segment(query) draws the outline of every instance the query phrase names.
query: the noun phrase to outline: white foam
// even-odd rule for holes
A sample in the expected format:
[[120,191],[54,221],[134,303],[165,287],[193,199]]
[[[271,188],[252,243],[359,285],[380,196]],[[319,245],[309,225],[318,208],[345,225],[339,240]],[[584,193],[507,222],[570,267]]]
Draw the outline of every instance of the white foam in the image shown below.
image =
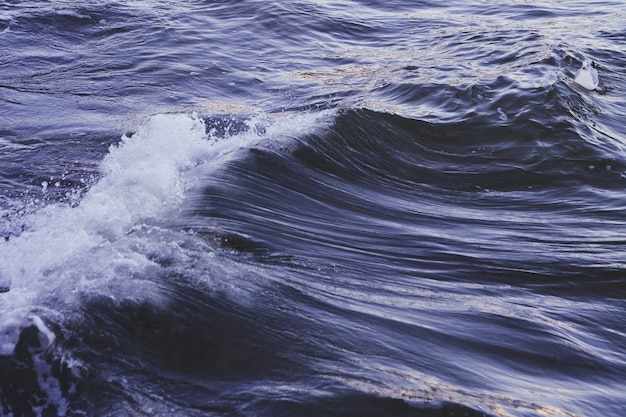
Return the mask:
[[21,330],[26,324],[21,317],[13,315],[5,315],[0,322],[0,355],[4,356],[9,355],[13,352],[19,338]]
[[13,352],[18,341],[23,328],[33,325],[37,327],[39,334],[38,334],[41,350],[45,349],[55,341],[56,337],[52,331],[46,326],[41,318],[35,315],[31,315],[21,316],[16,312],[12,314],[5,314],[0,321],[0,355],[4,356],[9,355]]
[[38,385],[45,393],[45,397],[32,410],[39,416],[46,415],[45,410],[49,405],[54,405],[56,409],[57,415],[62,416],[66,415],[68,405],[66,400],[63,396],[59,381],[54,375],[51,364],[46,358],[45,350],[54,342],[56,337],[52,331],[46,326],[41,318],[35,315],[30,315],[26,317],[21,317],[15,314],[11,314],[0,320],[0,355],[9,355],[13,353],[21,335],[22,329],[34,325],[38,330],[39,346],[30,346],[28,350],[31,356],[32,364],[37,375],[37,381]]
[[150,263],[129,253],[119,253],[126,245],[117,243],[137,224],[158,220],[177,207],[184,192],[183,171],[200,162],[212,144],[206,138],[203,121],[195,116],[181,115],[158,115],[147,120],[132,138],[124,137],[119,145],[111,147],[101,166],[103,176],[87,193],[78,206],[56,205],[47,206],[26,219],[26,231],[19,236],[0,243],[0,281],[4,284],[10,282],[11,291],[2,295],[5,300],[18,298],[36,294],[62,286],[74,286],[90,272],[93,276],[94,268],[104,271],[122,263],[138,265]]
[[[330,113],[303,115],[255,116],[248,121],[249,129],[226,137],[207,136],[204,121],[194,115],[174,114],[158,115],[147,119],[132,137],[123,137],[119,144],[110,148],[100,167],[102,177],[86,192],[79,204],[49,205],[21,219],[27,230],[7,241],[0,240],[0,287],[11,287],[8,292],[0,293],[0,355],[9,355],[14,351],[23,328],[34,325],[38,328],[41,351],[32,353],[39,386],[46,394],[46,402],[33,410],[40,415],[49,404],[55,405],[58,415],[65,415],[68,407],[59,384],[46,359],[46,351],[54,345],[55,335],[37,314],[45,313],[44,320],[58,321],[66,311],[78,311],[83,295],[106,297],[114,300],[129,299],[160,305],[167,303],[166,295],[152,277],[158,277],[159,266],[151,260],[151,254],[171,258],[177,267],[187,272],[190,264],[197,266],[199,271],[192,270],[194,279],[222,290],[228,289],[237,300],[242,296],[237,288],[231,290],[230,285],[215,283],[210,279],[222,279],[230,273],[240,276],[243,272],[233,263],[219,263],[204,243],[195,253],[188,243],[182,251],[179,242],[194,243],[184,239],[196,239],[194,234],[168,228],[184,205],[195,172],[190,169],[199,166],[212,167],[203,171],[210,176],[212,168],[221,166],[238,155],[237,150],[289,140],[311,132],[331,120]],[[52,181],[42,186],[44,190],[54,185]],[[216,276],[207,280],[203,275]]]
[[158,227],[177,215],[185,199],[190,177],[189,170],[198,165],[221,166],[236,154],[238,149],[245,149],[262,143],[289,140],[311,132],[332,119],[332,112],[313,114],[289,114],[253,117],[249,120],[250,129],[225,138],[207,137],[205,124],[202,119],[194,115],[180,114],[166,114],[149,117],[132,137],[123,137],[121,143],[110,147],[108,154],[101,163],[102,178],[88,190],[78,205],[49,205],[24,219],[26,230],[19,236],[0,242],[0,284],[11,287],[9,292],[1,293],[0,314],[33,306],[39,297],[54,298],[66,303],[82,291],[101,291],[105,295],[116,297],[125,294],[138,297],[151,297],[150,284],[137,278],[145,268],[155,265],[146,254],[152,252],[158,253],[165,243],[151,237],[141,231],[144,226]]

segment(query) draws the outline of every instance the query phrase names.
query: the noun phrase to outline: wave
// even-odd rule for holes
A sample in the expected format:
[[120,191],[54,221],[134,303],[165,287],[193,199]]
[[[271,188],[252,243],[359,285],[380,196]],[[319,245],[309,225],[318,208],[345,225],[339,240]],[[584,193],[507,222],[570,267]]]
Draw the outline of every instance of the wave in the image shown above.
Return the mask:
[[[279,415],[290,410],[310,409],[343,415],[354,408],[355,397],[371,405],[371,416],[395,411],[409,415],[499,414],[498,409],[567,414],[568,393],[536,402],[537,380],[550,387],[556,377],[568,379],[573,387],[594,386],[601,380],[605,389],[619,391],[621,366],[614,314],[625,295],[621,277],[625,266],[621,186],[626,166],[618,147],[600,147],[580,134],[577,124],[558,119],[547,125],[520,117],[503,124],[423,121],[365,109],[338,109],[326,112],[259,115],[246,117],[158,114],[110,147],[100,166],[98,178],[75,203],[53,202],[19,219],[23,230],[10,235],[0,245],[2,288],[2,368],[11,375],[26,375],[3,388],[7,393],[19,386],[38,386],[33,397],[3,396],[4,412],[24,407],[72,415],[73,411],[112,415],[138,410],[150,414],[181,412],[192,415],[215,412],[240,413],[251,407]],[[597,313],[594,301],[602,300],[605,312]],[[547,365],[557,376],[539,374]],[[288,402],[275,400],[290,390]],[[225,385],[238,394],[234,401]],[[48,398],[38,406],[35,396]]]
[[[155,2],[102,0],[63,2],[20,1],[0,6],[0,28],[3,118],[0,149],[0,415],[352,415],[551,416],[622,415],[624,384],[624,316],[626,133],[623,122],[623,8],[618,3],[553,5],[405,2],[319,3],[234,1]],[[598,90],[577,89],[571,81],[583,58],[594,60],[601,78]]]
[[[305,331],[303,355],[315,355],[316,372],[350,387],[391,397],[418,398],[448,399],[487,412],[498,407],[566,415],[567,395],[536,405],[535,385],[544,366],[560,368],[556,373],[589,387],[595,377],[578,372],[576,363],[596,363],[599,378],[617,390],[620,357],[604,353],[616,350],[618,341],[609,334],[620,325],[609,318],[612,313],[596,315],[594,304],[600,300],[613,314],[623,296],[624,238],[618,230],[622,224],[624,161],[618,148],[599,148],[579,135],[575,125],[558,120],[549,125],[521,119],[504,126],[481,123],[433,123],[367,110],[340,111],[330,128],[300,137],[288,147],[253,147],[196,187],[183,213],[186,226],[239,261],[243,259],[289,296],[278,296]],[[517,400],[492,397],[490,393],[511,391]],[[573,332],[567,327],[574,321],[583,327]],[[500,377],[515,374],[518,383]],[[451,375],[470,375],[469,382]],[[595,327],[609,319],[608,329]],[[551,386],[551,376],[545,376],[544,385]],[[483,393],[478,401],[471,400],[479,392]],[[305,348],[316,345],[315,354]]]
[[[606,228],[593,216],[604,216],[603,221],[619,221],[619,212],[623,202],[619,194],[626,167],[622,155],[616,152],[611,155],[582,139],[571,125],[559,123],[548,126],[532,121],[521,121],[505,126],[491,126],[483,123],[437,124],[364,110],[349,110],[338,117],[331,131],[324,135],[304,138],[288,152],[272,149],[253,149],[248,158],[233,162],[222,180],[212,178],[204,193],[197,196],[197,216],[230,220],[234,215],[241,223],[242,234],[262,236],[261,242],[274,250],[294,252],[294,242],[302,241],[304,253],[315,236],[330,236],[321,248],[328,244],[328,256],[339,256],[331,241],[349,242],[361,233],[366,237],[376,230],[388,239],[390,248],[398,244],[397,234],[428,238],[439,228],[463,241],[464,230],[471,229],[477,245],[481,243],[492,247],[494,241],[510,241],[510,245],[500,246],[505,253],[515,244],[529,248],[528,257],[536,256],[534,241],[541,242],[548,228],[562,232],[563,242],[588,241],[594,224],[604,233]],[[574,225],[587,215],[591,217],[584,229]],[[502,230],[510,230],[509,236],[502,236]],[[417,225],[422,225],[426,231],[422,233]],[[380,238],[371,244],[381,245]]]
[[[624,298],[624,182],[626,178],[621,103],[611,92],[620,86],[618,64],[606,58],[601,89],[593,94],[577,91],[568,81],[577,66],[582,49],[563,43],[545,45],[550,32],[494,30],[489,37],[456,24],[436,32],[449,15],[428,19],[425,31],[441,37],[421,37],[415,46],[395,39],[398,28],[327,10],[301,26],[299,17],[312,12],[265,5],[245,13],[232,4],[214,10],[233,19],[224,23],[187,13],[172,26],[158,26],[158,10],[150,10],[148,24],[133,26],[136,10],[119,5],[121,16],[90,9],[37,11],[29,18],[17,16],[2,37],[43,27],[63,43],[86,40],[82,47],[107,61],[86,60],[87,67],[49,73],[46,65],[70,62],[74,52],[42,62],[31,56],[7,83],[9,92],[98,98],[87,109],[99,108],[102,115],[141,114],[145,95],[167,108],[191,107],[225,111],[223,115],[158,114],[121,139],[80,137],[75,146],[51,146],[52,139],[18,144],[42,154],[39,166],[25,168],[17,143],[0,143],[13,154],[2,158],[15,166],[1,187],[8,190],[25,176],[38,202],[14,215],[17,191],[7,191],[0,246],[0,381],[2,413],[129,415],[285,414],[366,415],[585,415],[601,400],[604,412],[618,414],[623,390],[621,302]],[[278,43],[271,38],[257,39],[258,53],[228,58],[237,42],[214,47],[210,64],[198,57],[206,38],[185,24],[197,16],[204,27],[237,28],[243,15],[259,17],[243,33],[286,25],[299,36]],[[216,105],[195,89],[231,97],[259,97],[258,106],[292,111],[250,115],[248,106]],[[69,134],[103,122],[46,117],[47,132],[63,129]],[[327,40],[334,49],[310,54],[302,42]],[[189,45],[164,59],[157,45]],[[294,59],[307,55],[324,63],[293,68]],[[282,48],[284,54],[271,68],[263,54]],[[124,41],[129,58],[120,62],[110,53]],[[496,36],[501,47],[476,49]],[[175,88],[150,94],[156,82]],[[286,97],[281,76],[295,84]],[[155,48],[134,47],[137,36]],[[70,170],[56,160],[79,160]],[[535,17],[543,14],[529,8],[517,12]],[[474,58],[487,70],[477,73],[472,65]],[[14,131],[37,122],[28,117]],[[596,57],[609,57],[608,48],[594,52]],[[308,112],[301,109],[330,108],[329,112]],[[190,65],[165,65],[178,60]],[[268,92],[281,98],[264,99]]]
[[[7,226],[0,247],[0,284],[2,300],[0,312],[0,341],[3,378],[2,413],[24,413],[74,415],[72,409],[95,406],[79,399],[77,384],[87,389],[82,377],[93,370],[74,355],[62,351],[78,339],[89,345],[86,324],[106,327],[115,322],[116,317],[109,317],[105,323],[98,323],[98,305],[103,303],[111,309],[103,313],[109,315],[128,304],[143,306],[165,306],[168,302],[163,287],[180,272],[194,265],[198,268],[188,279],[212,292],[228,290],[233,298],[240,296],[228,284],[220,283],[218,277],[230,267],[214,259],[213,250],[189,233],[176,229],[176,215],[184,204],[188,188],[193,187],[193,170],[201,167],[204,173],[219,167],[237,154],[237,149],[265,141],[268,133],[276,144],[295,129],[315,128],[326,115],[283,117],[277,116],[275,124],[263,117],[241,122],[219,118],[202,119],[194,115],[178,114],[163,114],[148,118],[135,133],[124,135],[119,143],[111,145],[100,165],[98,178],[76,200],[68,201],[63,197],[46,199],[43,207],[5,215],[9,223],[18,223],[19,227]],[[43,181],[38,189],[44,196],[57,189],[74,192],[73,183]],[[94,337],[97,348],[102,349],[108,342],[119,343],[124,336],[112,329],[112,335],[105,330]],[[79,314],[83,309],[91,313]]]

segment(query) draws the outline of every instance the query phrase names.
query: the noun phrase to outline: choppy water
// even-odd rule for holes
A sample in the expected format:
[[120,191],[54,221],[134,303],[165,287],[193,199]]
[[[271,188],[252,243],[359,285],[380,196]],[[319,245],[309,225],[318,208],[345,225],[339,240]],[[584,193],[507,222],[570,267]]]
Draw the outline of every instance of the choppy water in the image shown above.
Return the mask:
[[[0,416],[626,416],[626,4],[621,2],[461,1],[456,2],[282,1],[10,1],[0,4],[0,358]],[[587,91],[571,81],[585,58],[593,60],[601,80],[597,91]]]

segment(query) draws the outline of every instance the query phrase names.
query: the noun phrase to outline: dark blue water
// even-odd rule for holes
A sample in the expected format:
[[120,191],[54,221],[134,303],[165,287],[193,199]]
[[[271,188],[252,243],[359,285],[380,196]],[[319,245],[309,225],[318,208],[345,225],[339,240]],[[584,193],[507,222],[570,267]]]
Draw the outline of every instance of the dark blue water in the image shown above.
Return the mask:
[[[0,416],[481,416],[620,417],[626,415],[626,6],[623,2],[460,1],[456,2],[360,1],[6,1],[0,7]],[[592,92],[572,82],[584,59],[593,60],[601,82]]]

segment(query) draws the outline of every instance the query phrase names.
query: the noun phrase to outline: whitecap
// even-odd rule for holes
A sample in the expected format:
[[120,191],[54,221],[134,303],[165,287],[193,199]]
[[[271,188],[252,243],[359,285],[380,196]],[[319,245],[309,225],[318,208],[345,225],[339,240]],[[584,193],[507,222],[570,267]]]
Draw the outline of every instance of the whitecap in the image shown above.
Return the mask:
[[599,81],[597,70],[593,66],[591,60],[585,60],[580,68],[577,72],[575,78],[575,83],[589,90],[593,90],[598,87]]

